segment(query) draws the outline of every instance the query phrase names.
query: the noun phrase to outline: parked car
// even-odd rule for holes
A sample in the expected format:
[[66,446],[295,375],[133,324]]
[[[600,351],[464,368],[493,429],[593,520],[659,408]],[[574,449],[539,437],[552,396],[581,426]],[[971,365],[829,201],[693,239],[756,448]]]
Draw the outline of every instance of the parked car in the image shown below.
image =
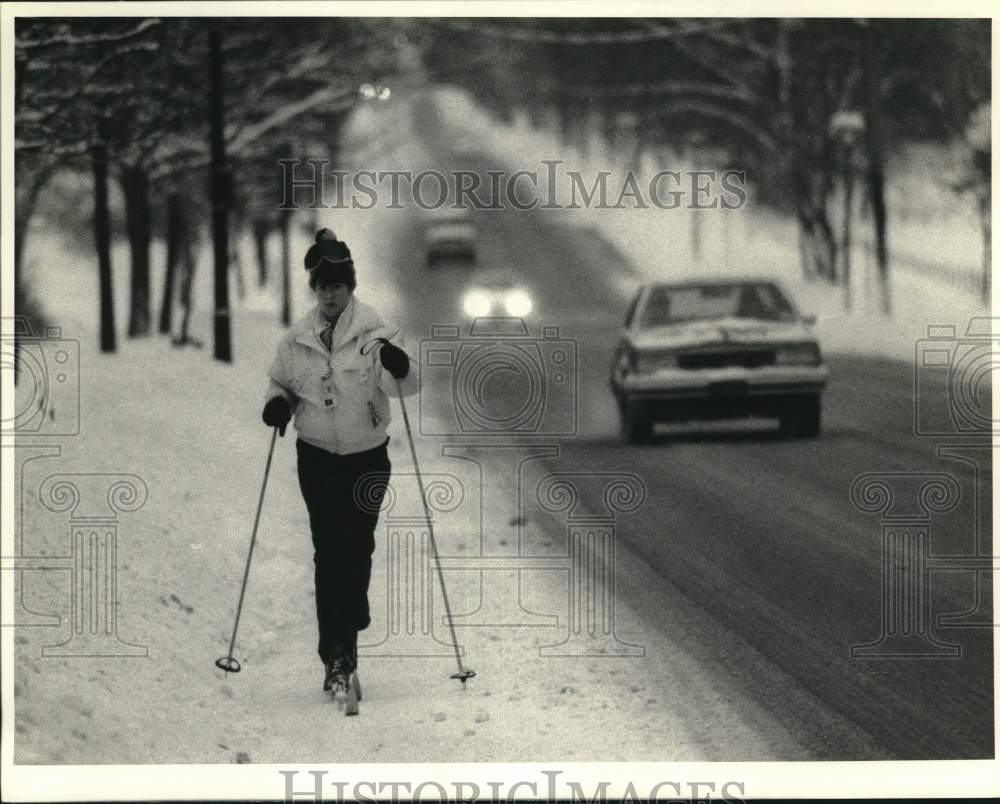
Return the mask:
[[814,330],[815,317],[802,317],[780,285],[771,279],[716,278],[671,283],[657,282],[642,286],[631,304],[611,368],[611,386],[618,403],[623,435],[632,444],[650,440],[656,421],[676,422],[753,417],[778,418],[783,433],[797,437],[817,437],[821,429],[821,398],[828,374]]

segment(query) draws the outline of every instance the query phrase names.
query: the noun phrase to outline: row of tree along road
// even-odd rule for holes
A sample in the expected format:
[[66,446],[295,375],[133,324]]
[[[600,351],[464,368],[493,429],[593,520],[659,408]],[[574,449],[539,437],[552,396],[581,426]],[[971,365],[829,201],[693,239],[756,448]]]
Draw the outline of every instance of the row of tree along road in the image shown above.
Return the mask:
[[[323,159],[337,169],[339,133],[350,110],[365,98],[361,88],[415,80],[460,86],[502,120],[526,112],[539,126],[554,120],[565,144],[580,145],[597,126],[607,142],[637,157],[645,148],[708,149],[723,163],[716,167],[746,170],[756,198],[798,221],[802,272],[842,290],[850,289],[852,221],[859,213],[870,219],[884,309],[891,309],[887,190],[889,157],[905,142],[934,142],[953,149],[953,170],[938,182],[975,198],[983,238],[982,295],[988,300],[990,288],[990,20],[822,19],[555,19],[195,18],[60,17],[16,19],[16,192],[15,271],[18,315],[37,311],[23,259],[30,226],[46,188],[66,170],[91,177],[93,213],[90,223],[100,281],[101,349],[116,351],[111,240],[124,233],[130,251],[128,337],[142,337],[153,332],[150,249],[156,232],[166,240],[164,286],[155,328],[181,344],[191,341],[188,331],[197,238],[210,231],[215,275],[213,355],[231,361],[228,281],[233,227],[252,234],[259,285],[269,283],[268,242],[273,233],[281,238],[282,320],[289,323],[289,234],[294,211],[282,208],[280,159]],[[110,183],[117,182],[124,209],[122,233],[115,231]]]

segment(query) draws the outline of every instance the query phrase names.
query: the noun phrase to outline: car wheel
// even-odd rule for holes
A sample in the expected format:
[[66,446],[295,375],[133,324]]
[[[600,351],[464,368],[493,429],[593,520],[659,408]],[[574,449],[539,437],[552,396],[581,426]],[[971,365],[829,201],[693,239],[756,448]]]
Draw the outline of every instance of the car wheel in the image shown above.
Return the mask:
[[625,399],[619,403],[619,408],[622,437],[627,443],[636,444],[644,444],[652,440],[653,430],[653,422],[641,404]]
[[789,406],[788,410],[781,416],[781,430],[784,435],[794,438],[815,438],[819,436],[821,431],[821,396],[817,394],[803,399]]

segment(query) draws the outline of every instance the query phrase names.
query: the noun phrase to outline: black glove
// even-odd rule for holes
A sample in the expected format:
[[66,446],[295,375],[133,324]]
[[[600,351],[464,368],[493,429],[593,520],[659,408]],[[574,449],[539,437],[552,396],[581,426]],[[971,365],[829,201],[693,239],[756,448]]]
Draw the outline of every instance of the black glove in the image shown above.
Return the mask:
[[382,365],[395,379],[400,380],[407,376],[409,369],[409,358],[404,351],[384,338],[378,339],[382,345],[380,352],[380,358]]
[[284,436],[286,427],[291,418],[291,409],[287,400],[281,396],[276,396],[268,401],[264,408],[262,416],[263,421],[267,426],[279,428],[279,435]]

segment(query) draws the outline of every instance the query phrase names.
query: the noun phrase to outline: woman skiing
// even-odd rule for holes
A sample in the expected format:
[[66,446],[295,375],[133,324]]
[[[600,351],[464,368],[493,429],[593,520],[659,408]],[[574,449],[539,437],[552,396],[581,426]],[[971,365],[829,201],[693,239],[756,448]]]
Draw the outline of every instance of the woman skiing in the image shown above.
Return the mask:
[[282,434],[294,414],[299,485],[308,511],[314,551],[316,605],[319,635],[318,654],[325,667],[324,690],[347,695],[349,713],[356,713],[357,681],[357,634],[370,624],[368,592],[378,512],[392,470],[387,451],[390,410],[387,395],[411,395],[418,387],[398,329],[385,323],[374,309],[355,297],[355,269],[349,248],[328,229],[320,229],[304,260],[317,304],[282,337],[269,372],[270,382],[262,421]]

